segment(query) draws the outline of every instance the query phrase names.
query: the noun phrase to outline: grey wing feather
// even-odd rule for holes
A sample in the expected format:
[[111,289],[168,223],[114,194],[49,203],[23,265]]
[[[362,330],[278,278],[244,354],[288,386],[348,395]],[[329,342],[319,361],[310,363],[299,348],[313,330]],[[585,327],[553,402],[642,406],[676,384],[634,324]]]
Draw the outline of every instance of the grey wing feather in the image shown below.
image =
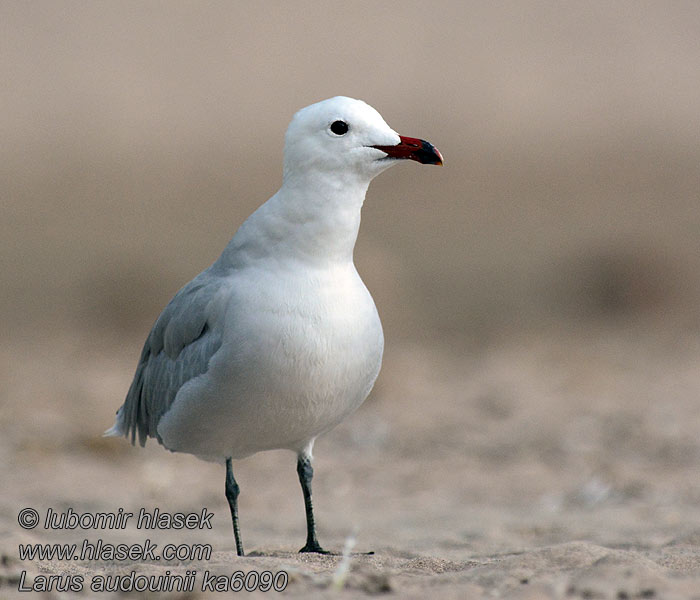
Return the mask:
[[162,312],[153,327],[144,345],[134,378],[123,405],[118,413],[119,432],[135,443],[137,433],[140,445],[144,447],[147,437],[155,437],[162,443],[157,431],[158,421],[171,406],[179,390],[185,383],[207,371],[210,359],[221,347],[221,330],[212,326],[213,301],[225,281],[209,269],[198,276],[178,292]]

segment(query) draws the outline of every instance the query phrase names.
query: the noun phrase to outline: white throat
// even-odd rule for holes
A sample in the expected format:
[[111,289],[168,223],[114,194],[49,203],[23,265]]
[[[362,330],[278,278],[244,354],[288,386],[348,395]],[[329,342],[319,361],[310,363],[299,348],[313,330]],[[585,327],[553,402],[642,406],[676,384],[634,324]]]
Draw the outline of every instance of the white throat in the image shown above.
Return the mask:
[[290,261],[300,262],[317,267],[353,262],[353,252],[359,229],[363,202],[370,182],[351,173],[344,176],[334,173],[309,172],[300,175],[286,174],[281,189],[245,221],[228,245],[222,257],[231,266],[242,266],[250,264],[255,260],[273,258],[284,264]]

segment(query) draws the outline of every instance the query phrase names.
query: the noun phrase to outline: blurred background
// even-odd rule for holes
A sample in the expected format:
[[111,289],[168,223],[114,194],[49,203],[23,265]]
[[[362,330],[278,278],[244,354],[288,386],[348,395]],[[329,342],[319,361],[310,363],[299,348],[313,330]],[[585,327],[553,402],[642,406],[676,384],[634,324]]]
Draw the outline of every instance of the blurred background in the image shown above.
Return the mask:
[[[157,315],[179,287],[215,260],[244,218],[279,188],[284,132],[293,112],[307,104],[339,94],[363,99],[379,110],[395,131],[432,141],[446,157],[444,169],[402,165],[374,180],[365,203],[355,261],[380,310],[386,337],[385,367],[367,407],[317,445],[320,464],[354,450],[358,466],[392,455],[396,466],[428,479],[421,493],[429,494],[434,455],[466,475],[441,490],[430,532],[416,521],[410,540],[425,534],[425,549],[443,535],[469,537],[449,520],[463,518],[460,507],[527,499],[550,509],[626,500],[673,507],[676,517],[700,498],[697,464],[700,459],[700,5],[696,2],[117,2],[12,2],[0,2],[0,145],[2,366],[0,420],[5,476],[16,482],[2,509],[9,520],[20,498],[46,498],[45,482],[28,478],[17,465],[31,463],[48,477],[61,465],[77,478],[58,481],[47,498],[72,503],[80,477],[117,479],[110,494],[134,494],[122,501],[140,502],[144,487],[131,488],[114,473],[154,461],[160,473],[205,470],[208,494],[223,507],[217,468],[155,449],[137,452],[123,442],[98,438],[125,396],[144,338]],[[348,489],[320,476],[326,525],[342,500],[349,516],[332,530],[336,540],[364,514]],[[264,490],[277,503],[289,500],[294,536],[303,531],[302,515],[290,491]],[[287,463],[287,456],[251,459],[250,478]],[[279,542],[279,522],[252,534],[267,543]],[[371,525],[378,534],[407,525],[383,521]],[[384,494],[392,498],[392,476],[383,472]],[[402,499],[410,516],[420,493]],[[152,498],[171,497],[167,481]],[[264,509],[248,520],[267,524]],[[292,467],[283,485],[296,486]],[[366,512],[377,505],[370,493]]]
[[533,318],[623,317],[640,310],[669,313],[669,303],[697,294],[700,277],[700,84],[700,10],[696,3],[469,3],[297,3],[175,2],[2,2],[2,89],[3,311],[9,332],[21,334],[30,326],[114,328],[142,333],[179,286],[214,260],[245,217],[278,189],[284,133],[292,114],[304,105],[338,94],[362,98],[377,108],[397,131],[431,140],[446,154],[446,169],[419,169],[412,165],[393,170],[374,183],[367,199],[356,261],[378,301],[390,338],[482,340],[500,330],[533,328]]

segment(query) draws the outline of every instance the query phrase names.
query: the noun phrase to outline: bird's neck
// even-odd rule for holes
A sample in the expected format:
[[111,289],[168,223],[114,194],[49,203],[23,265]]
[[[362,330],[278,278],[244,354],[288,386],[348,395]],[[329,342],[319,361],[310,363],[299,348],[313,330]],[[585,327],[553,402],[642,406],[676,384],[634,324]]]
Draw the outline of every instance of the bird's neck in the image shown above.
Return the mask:
[[327,176],[316,173],[312,177],[308,175],[286,175],[282,187],[276,194],[249,217],[236,234],[222,257],[240,266],[251,264],[259,258],[272,258],[281,263],[289,261],[302,262],[312,266],[336,265],[340,263],[352,263],[354,247],[359,230],[361,209],[369,183],[353,175],[340,179],[337,173]]

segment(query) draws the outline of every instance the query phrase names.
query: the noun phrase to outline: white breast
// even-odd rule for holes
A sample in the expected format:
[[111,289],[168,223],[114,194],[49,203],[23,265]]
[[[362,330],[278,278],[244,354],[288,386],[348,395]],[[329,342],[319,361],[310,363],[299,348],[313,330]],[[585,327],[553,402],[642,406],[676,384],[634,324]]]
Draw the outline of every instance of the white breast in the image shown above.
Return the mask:
[[321,269],[287,269],[257,271],[252,267],[234,275],[225,320],[223,345],[212,361],[207,375],[181,391],[174,406],[161,421],[159,431],[168,447],[201,455],[242,457],[261,450],[283,448],[299,451],[312,439],[335,426],[366,399],[379,372],[383,349],[383,334],[375,305],[353,263]]

